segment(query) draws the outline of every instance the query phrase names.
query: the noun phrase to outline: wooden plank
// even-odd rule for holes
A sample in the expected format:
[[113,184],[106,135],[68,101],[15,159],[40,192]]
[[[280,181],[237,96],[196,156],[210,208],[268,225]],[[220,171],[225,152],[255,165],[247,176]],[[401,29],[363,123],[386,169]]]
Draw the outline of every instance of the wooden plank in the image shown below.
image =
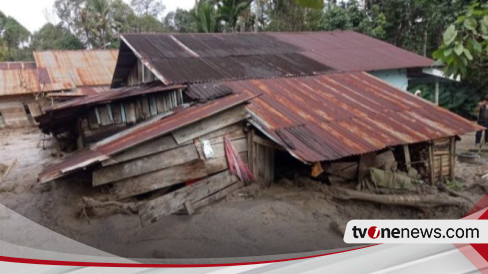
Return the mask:
[[151,115],[148,99],[146,96],[144,96],[140,98],[140,99],[142,110],[143,115],[146,119],[152,116]]
[[[226,156],[222,156],[224,157],[213,158],[205,161],[204,162],[208,175],[211,175],[220,172],[229,168]],[[247,153],[242,151],[239,155],[243,161],[247,162]]]
[[109,160],[102,162],[102,166],[107,166],[128,161],[131,160],[147,156],[161,152],[178,147],[178,145],[174,139],[171,135],[167,135],[151,141],[150,141],[129,149],[121,153],[117,154],[113,156]]
[[197,151],[194,145],[185,145],[187,146],[180,147],[132,161],[122,163],[101,168],[94,171],[92,180],[93,186],[97,186],[131,177],[181,164],[193,161],[199,159]]
[[134,123],[137,121],[135,108],[135,104],[133,102],[129,102],[125,104],[126,115],[127,123]]
[[434,166],[434,162],[433,147],[430,143],[429,146],[429,160],[428,158],[430,173],[430,181],[433,185],[435,180],[434,181],[435,176],[434,171],[435,173]]
[[411,168],[411,160],[410,156],[409,147],[408,145],[404,145],[403,147],[405,162],[406,168],[408,172]]
[[261,137],[257,135],[256,135],[254,136],[253,137],[253,141],[261,145],[275,149],[280,149],[282,150],[283,148],[277,144],[272,141],[269,140]]
[[222,112],[210,117],[175,131],[172,134],[178,144],[186,142],[195,138],[219,129],[236,123],[245,119],[246,115],[246,109],[242,106],[238,106],[226,111]]
[[212,139],[217,137],[221,137],[225,135],[237,136],[241,136],[243,137],[245,136],[245,132],[243,130],[243,125],[240,123],[235,123],[237,124],[230,125],[208,133],[200,136],[198,138],[202,140],[205,139]]
[[239,180],[228,171],[224,171],[193,184],[182,188],[150,201],[141,207],[140,210],[141,220],[143,224],[149,224],[158,220],[160,217],[169,215],[177,211],[188,201],[197,201],[202,199],[237,182]]
[[144,114],[142,109],[142,105],[140,100],[136,100],[134,103],[135,105],[135,109],[136,121],[138,122],[144,120]]
[[29,111],[31,114],[33,118],[40,116],[43,114],[41,109],[38,103],[36,102],[32,102],[34,103],[29,103],[27,104]]
[[194,210],[208,205],[216,201],[220,200],[224,198],[228,195],[234,192],[243,187],[244,187],[244,183],[242,181],[238,181],[238,182],[231,185],[215,193],[214,193],[207,197],[198,201],[194,202],[192,202],[192,206]]
[[98,121],[95,113],[95,109],[90,109],[88,113],[88,120],[90,129],[97,129],[101,126],[98,123]]
[[203,161],[198,160],[193,162],[171,167],[153,172],[129,178],[116,182],[110,190],[111,194],[115,196],[118,199],[123,199],[155,190],[170,186],[190,180],[202,178],[207,176],[207,172]]
[[374,166],[376,156],[376,152],[370,152],[372,153],[368,153],[360,155],[360,157],[358,169],[358,183],[361,183],[364,178],[369,174],[369,169]]
[[121,108],[120,104],[113,104],[111,105],[112,109],[113,121],[115,124],[119,124],[123,122],[122,119]]
[[113,120],[111,118],[109,114],[109,107],[111,106],[106,105],[96,108],[98,109],[100,121],[100,125],[105,126],[113,124]]
[[254,148],[253,141],[254,129],[252,129],[247,133],[248,143],[248,162],[247,162],[249,169],[250,170],[252,174],[254,174],[253,169],[253,163],[252,159],[253,155],[253,146]]
[[455,150],[456,144],[455,137],[451,137],[450,140],[450,167],[449,176],[450,180],[454,180],[455,176],[455,154],[456,148]]
[[164,95],[157,95],[156,98],[156,104],[158,113],[163,113],[167,111],[164,105],[163,96]]

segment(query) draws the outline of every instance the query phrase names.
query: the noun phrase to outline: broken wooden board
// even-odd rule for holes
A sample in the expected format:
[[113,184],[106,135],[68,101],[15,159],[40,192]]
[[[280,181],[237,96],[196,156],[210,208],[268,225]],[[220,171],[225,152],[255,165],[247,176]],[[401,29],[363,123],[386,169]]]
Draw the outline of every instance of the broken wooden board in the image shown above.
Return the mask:
[[134,159],[140,158],[154,154],[172,149],[177,147],[178,145],[174,139],[171,135],[168,135],[148,142],[127,150],[121,153],[117,154],[113,156],[109,160],[102,162],[102,166],[107,166],[128,161]]
[[220,113],[190,125],[177,130],[172,133],[173,136],[178,144],[181,144],[203,135],[236,123],[245,119],[247,115],[247,113],[244,106],[238,106],[226,111]]
[[356,162],[332,162],[334,163],[329,163],[329,165],[323,169],[328,174],[348,180],[355,180],[357,179],[358,167],[358,163]]
[[[112,165],[147,156],[175,148],[179,146],[171,135],[167,135],[144,143],[120,153],[113,156],[107,161],[102,162],[102,166],[107,166]],[[235,124],[230,126],[220,129],[199,137],[201,140],[208,139],[213,139],[225,135],[229,135],[231,140],[242,138],[244,138],[245,134],[242,129],[242,125],[238,124]],[[179,145],[189,144],[192,142],[190,141]]]
[[225,171],[204,179],[196,183],[182,188],[150,201],[146,204],[141,206],[139,209],[139,213],[141,216],[142,223],[146,225],[157,221],[160,217],[169,215],[177,211],[188,201],[198,201],[237,182],[239,180],[228,171]]
[[169,150],[164,152],[135,160],[98,169],[93,172],[92,185],[97,186],[143,174],[192,161],[199,159],[197,151],[194,144],[188,145]]
[[[104,167],[94,171],[92,181],[93,186],[97,186],[144,174],[147,173],[159,170],[200,159],[197,149],[202,149],[192,144],[182,146],[156,154],[130,161]],[[214,152],[215,158],[224,157],[225,153],[222,138],[220,137],[210,141],[212,148]],[[247,139],[244,138],[235,140],[232,142],[238,151],[239,152],[247,151]]]
[[155,190],[170,186],[190,180],[193,180],[205,177],[208,175],[206,168],[203,161],[199,160],[194,162],[176,166],[174,166],[154,172],[133,177],[116,182],[110,190],[110,193],[117,199],[122,199],[149,192]]
[[244,187],[244,182],[240,181],[237,182],[217,192],[212,194],[209,196],[198,201],[190,203],[193,209],[193,210],[206,206],[216,201],[220,200],[224,198],[228,195],[234,192],[243,187]]

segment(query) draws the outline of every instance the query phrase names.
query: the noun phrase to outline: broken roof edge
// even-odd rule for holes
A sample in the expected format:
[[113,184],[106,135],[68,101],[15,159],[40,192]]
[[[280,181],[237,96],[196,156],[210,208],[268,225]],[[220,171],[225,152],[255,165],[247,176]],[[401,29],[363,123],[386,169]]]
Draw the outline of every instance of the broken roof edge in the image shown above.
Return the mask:
[[[159,120],[152,119],[141,123],[133,127],[123,130],[115,136],[110,136],[94,144],[91,149],[78,151],[57,163],[48,167],[38,175],[38,183],[46,183],[73,173],[79,170],[101,162],[110,158],[110,156],[169,133],[180,128],[184,127],[226,110],[237,106],[243,104],[259,95],[253,93],[241,92],[202,104],[196,104],[186,108],[174,109],[171,115],[159,117]],[[194,115],[200,112],[204,113],[201,115]],[[185,116],[196,116],[193,118],[189,118]]]

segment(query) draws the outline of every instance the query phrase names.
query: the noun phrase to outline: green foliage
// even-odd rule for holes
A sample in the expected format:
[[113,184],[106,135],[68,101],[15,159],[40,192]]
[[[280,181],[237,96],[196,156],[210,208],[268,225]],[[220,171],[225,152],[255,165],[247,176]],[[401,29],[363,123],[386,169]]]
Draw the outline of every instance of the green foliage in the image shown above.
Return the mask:
[[361,8],[357,0],[352,0],[347,2],[341,2],[341,5],[332,4],[324,11],[318,27],[321,30],[331,31],[332,30],[352,30],[370,35],[379,38],[384,38],[385,34],[383,27],[386,23],[386,19],[383,13],[379,12],[377,17],[373,20],[368,16],[367,10]]
[[208,0],[199,0],[196,4],[193,11],[193,17],[195,21],[197,30],[198,32],[211,33],[217,31],[217,11],[215,5],[212,1]]
[[0,12],[0,61],[27,60],[32,59],[31,54],[27,48],[27,44],[30,36],[30,32],[15,19]]
[[308,8],[320,10],[324,8],[324,1],[322,0],[295,0],[295,2],[297,5],[298,6],[306,8]]
[[[474,108],[484,95],[485,94],[479,92],[477,88],[471,86],[465,83],[445,83],[439,86],[439,104],[440,106],[469,119],[476,119],[476,113],[474,113]],[[418,90],[421,90],[421,96],[427,100],[433,102],[435,94],[435,89],[434,84],[423,84],[419,85],[409,85],[409,91],[413,93]]]
[[457,191],[463,190],[465,187],[465,185],[461,182],[457,180],[446,180],[446,187],[449,189]]
[[322,14],[322,10],[307,8],[297,5],[294,0],[269,0],[271,1],[264,2],[262,6],[265,15],[262,17],[265,21],[261,23],[266,31],[312,31],[320,29],[320,22]]
[[217,12],[218,16],[217,21],[223,21],[225,25],[230,31],[235,32],[236,30],[238,18],[244,11],[250,7],[251,1],[245,0],[220,0],[217,4]]
[[83,49],[83,45],[81,41],[75,36],[66,28],[61,25],[54,25],[50,23],[46,23],[40,30],[36,32],[32,35],[30,48],[33,50],[65,49]]
[[193,15],[193,11],[187,11],[179,8],[175,11],[169,12],[164,19],[164,25],[172,32],[181,32],[183,33],[196,32],[196,24]]
[[442,42],[438,50],[433,53],[433,57],[437,60],[437,64],[441,65],[445,65],[445,70],[446,74],[450,75],[466,77],[473,73],[473,71],[480,70],[486,70],[488,67],[488,4],[474,3],[468,7],[465,13],[457,18],[444,32]]

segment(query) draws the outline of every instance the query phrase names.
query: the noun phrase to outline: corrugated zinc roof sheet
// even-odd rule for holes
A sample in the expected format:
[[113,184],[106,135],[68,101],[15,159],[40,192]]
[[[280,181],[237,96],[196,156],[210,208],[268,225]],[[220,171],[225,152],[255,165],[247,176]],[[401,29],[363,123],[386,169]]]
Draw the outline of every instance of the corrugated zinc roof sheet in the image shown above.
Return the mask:
[[0,70],[9,70],[28,69],[35,69],[36,67],[36,66],[35,62],[0,62]]
[[318,76],[226,82],[224,85],[236,91],[245,91],[263,94],[252,100],[247,107],[253,119],[262,130],[298,158],[308,162],[334,160],[349,156],[375,151],[390,146],[420,142],[472,132],[481,128],[468,120],[405,92],[401,91],[366,73],[339,73]]
[[6,69],[4,70],[0,70],[0,96],[10,95],[14,95],[29,94],[38,92],[42,90],[42,87],[39,80],[38,69]]
[[39,175],[39,182],[47,182],[66,175],[72,172],[95,163],[105,160],[111,155],[168,133],[182,127],[201,120],[205,118],[245,102],[256,96],[253,92],[242,91],[224,97],[218,100],[211,101],[207,103],[195,105],[187,108],[179,108],[175,109],[173,114],[160,120],[150,120],[142,123],[132,128],[127,129],[114,136],[105,139],[94,145],[91,149],[78,152],[57,164],[53,165],[49,167]]
[[38,68],[46,69],[52,84],[53,90],[70,89],[77,87],[88,86],[97,86],[110,85],[117,60],[118,50],[57,50],[55,51],[44,51],[34,52],[34,56]]
[[[195,83],[220,80],[233,80],[274,78],[284,76],[296,76],[322,74],[332,70],[348,72],[382,70],[432,66],[433,60],[416,54],[362,34],[349,31],[329,32],[271,33],[188,34],[123,34],[121,49],[127,50],[127,46],[138,54],[148,66],[160,79],[164,84],[187,83]],[[112,87],[118,86],[123,79],[129,73],[127,61],[134,62],[135,56],[123,56],[119,58]]]

